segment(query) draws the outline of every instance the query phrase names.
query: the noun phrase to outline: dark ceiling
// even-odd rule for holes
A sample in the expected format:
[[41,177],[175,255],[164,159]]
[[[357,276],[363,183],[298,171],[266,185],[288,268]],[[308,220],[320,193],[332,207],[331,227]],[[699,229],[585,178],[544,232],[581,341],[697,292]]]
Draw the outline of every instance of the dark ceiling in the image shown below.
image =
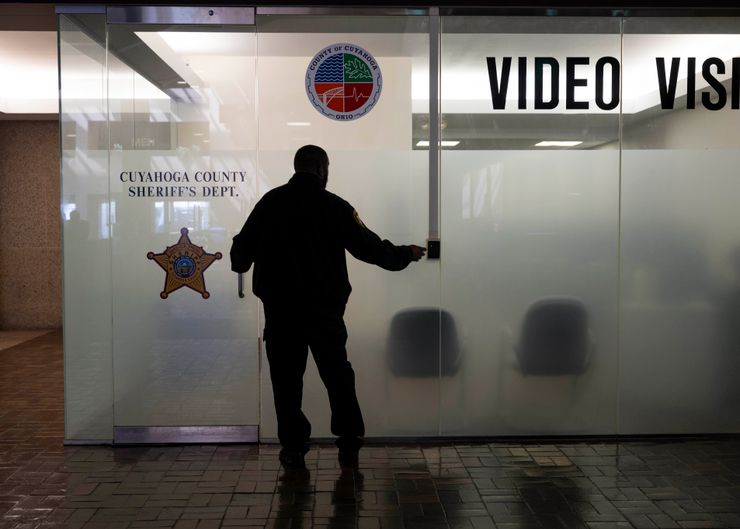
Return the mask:
[[210,6],[237,5],[263,7],[334,7],[350,9],[354,7],[439,7],[441,14],[463,14],[486,13],[504,15],[566,15],[587,16],[591,15],[612,16],[740,16],[740,0],[617,0],[528,0],[521,2],[514,0],[465,0],[458,2],[447,0],[407,0],[403,1],[383,0],[354,0],[347,2],[340,0],[321,2],[314,0],[264,0],[257,2],[216,1],[210,2],[187,0],[172,2],[121,1],[108,2],[81,0],[50,3],[35,2],[21,3],[0,3],[0,30],[56,30],[55,7],[67,5],[190,5]]

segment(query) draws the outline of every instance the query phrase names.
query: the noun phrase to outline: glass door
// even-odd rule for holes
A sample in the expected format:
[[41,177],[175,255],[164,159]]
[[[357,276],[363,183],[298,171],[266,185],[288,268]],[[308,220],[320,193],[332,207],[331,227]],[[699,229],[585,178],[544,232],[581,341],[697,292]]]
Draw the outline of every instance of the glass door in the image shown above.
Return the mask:
[[111,249],[115,441],[157,439],[174,440],[255,440],[259,416],[259,345],[258,302],[253,298],[239,300],[228,256],[232,238],[258,198],[261,178],[257,165],[256,76],[256,39],[252,9],[210,10],[204,8],[160,9],[107,9],[107,61],[109,172],[110,198],[95,206],[109,223],[100,229],[109,230]]
[[[318,144],[328,152],[331,164],[327,189],[351,203],[367,227],[396,244],[425,244],[430,232],[430,216],[436,216],[436,194],[430,199],[430,176],[434,180],[435,165],[430,165],[430,17],[401,10],[389,16],[346,15],[346,10],[321,14],[293,10],[288,13],[278,10],[257,10],[258,133],[260,192],[286,183],[292,173],[292,159],[297,148],[306,144]],[[439,261],[425,259],[400,272],[389,272],[348,257],[349,274],[353,289],[345,316],[349,337],[347,351],[356,373],[358,397],[363,410],[368,436],[430,436],[439,434]],[[313,424],[313,436],[329,436],[329,399],[311,360],[304,385],[304,410]],[[262,437],[276,438],[276,426],[268,370],[262,369]]]

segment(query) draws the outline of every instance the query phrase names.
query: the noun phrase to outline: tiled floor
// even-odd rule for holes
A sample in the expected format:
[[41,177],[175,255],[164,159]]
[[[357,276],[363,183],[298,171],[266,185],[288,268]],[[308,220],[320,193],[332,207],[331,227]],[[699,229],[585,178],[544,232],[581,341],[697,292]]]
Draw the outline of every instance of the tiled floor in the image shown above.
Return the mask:
[[54,332],[0,352],[0,528],[71,527],[127,528],[144,527],[207,528],[223,527],[408,529],[471,528],[611,528],[740,527],[740,440],[703,440],[660,442],[521,444],[497,443],[371,446],[362,451],[359,471],[340,471],[333,446],[320,446],[309,452],[307,472],[285,472],[279,466],[276,447],[239,445],[117,448],[103,447],[62,447],[62,367],[60,334]]

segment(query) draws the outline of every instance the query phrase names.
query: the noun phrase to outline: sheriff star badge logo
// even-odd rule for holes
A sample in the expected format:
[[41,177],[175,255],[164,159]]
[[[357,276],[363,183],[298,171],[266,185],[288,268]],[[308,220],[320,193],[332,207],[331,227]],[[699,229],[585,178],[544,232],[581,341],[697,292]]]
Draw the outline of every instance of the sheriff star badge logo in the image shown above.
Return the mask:
[[156,262],[166,273],[164,289],[160,294],[161,299],[166,299],[170,293],[184,286],[199,292],[205,300],[211,296],[205,288],[204,272],[214,261],[222,258],[221,252],[210,254],[204,251],[202,247],[192,244],[188,236],[188,228],[180,229],[181,237],[175,245],[167,247],[162,253],[156,254],[151,251],[147,253],[147,258]]

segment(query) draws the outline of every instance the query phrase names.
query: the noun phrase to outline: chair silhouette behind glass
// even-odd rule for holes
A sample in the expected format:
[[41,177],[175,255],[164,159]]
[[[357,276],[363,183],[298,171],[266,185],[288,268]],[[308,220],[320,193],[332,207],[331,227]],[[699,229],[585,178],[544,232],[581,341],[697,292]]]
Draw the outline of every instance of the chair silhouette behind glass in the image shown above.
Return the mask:
[[434,401],[439,397],[442,382],[440,376],[446,377],[445,392],[458,392],[456,399],[465,403],[463,380],[457,374],[461,363],[462,351],[455,320],[449,312],[436,307],[416,307],[398,311],[391,320],[387,343],[387,360],[390,376],[386,378],[385,393],[387,397],[386,418],[386,428],[400,435],[416,434],[414,428],[409,426],[409,418],[398,411],[394,403],[400,401],[416,410],[415,422],[419,423],[439,425],[439,403]]
[[519,343],[515,348],[518,363],[523,375],[580,375],[586,369],[589,358],[590,346],[588,315],[585,305],[578,298],[542,298],[531,305],[524,316]]
[[395,314],[391,322],[388,345],[388,359],[391,372],[396,376],[409,377],[433,377],[454,375],[459,368],[461,353],[455,321],[449,312],[435,308],[415,308],[401,311]]
[[590,333],[588,312],[584,303],[577,298],[565,296],[538,299],[528,307],[523,317],[518,342],[514,343],[511,332],[505,328],[504,343],[498,380],[498,391],[502,412],[512,421],[519,422],[521,430],[543,433],[563,433],[562,425],[572,422],[573,416],[572,408],[578,401],[579,383],[588,371],[594,349]]

